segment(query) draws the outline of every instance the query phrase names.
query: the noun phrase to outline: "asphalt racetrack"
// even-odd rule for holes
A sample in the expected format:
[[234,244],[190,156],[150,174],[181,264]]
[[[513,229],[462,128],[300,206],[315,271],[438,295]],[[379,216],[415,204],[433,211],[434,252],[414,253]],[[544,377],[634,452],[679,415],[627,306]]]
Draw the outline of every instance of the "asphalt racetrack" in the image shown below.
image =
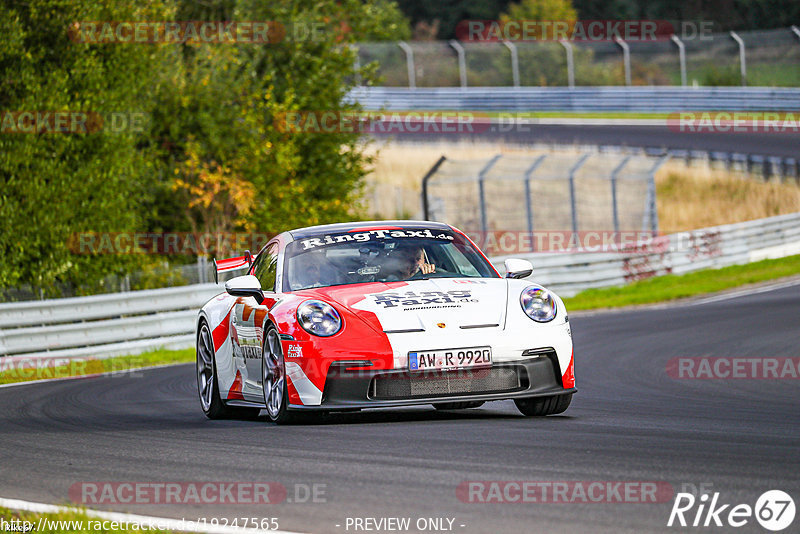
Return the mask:
[[508,123],[493,125],[484,131],[456,134],[443,132],[371,134],[378,139],[390,138],[400,142],[458,142],[469,141],[520,144],[563,144],[619,146],[735,153],[797,158],[800,144],[800,132],[749,132],[745,134],[732,132],[682,132],[671,129],[666,125],[655,125],[541,124],[514,124]]
[[[720,494],[720,502],[753,506],[761,493],[776,488],[800,498],[800,379],[678,380],[667,375],[668,360],[678,357],[800,357],[800,284],[713,301],[674,306],[572,316],[578,393],[566,415],[538,419],[521,417],[511,402],[497,402],[463,412],[438,412],[429,407],[330,415],[317,425],[277,427],[264,421],[207,421],[200,410],[192,364],[115,376],[0,388],[0,483],[1,497],[51,503],[67,503],[71,485],[91,481],[145,482],[184,481],[278,482],[288,489],[287,502],[266,505],[126,504],[88,506],[163,517],[188,518],[276,517],[282,530],[305,532],[356,532],[346,518],[417,518],[451,518],[453,533],[699,531],[666,527],[675,494],[657,503],[478,503],[461,500],[456,490],[465,481],[651,481],[668,483],[674,493],[695,485]],[[301,502],[312,484],[320,484],[316,502]],[[752,519],[736,532],[766,532]],[[800,517],[784,532],[796,532]],[[719,532],[734,530],[728,527],[701,530]]]

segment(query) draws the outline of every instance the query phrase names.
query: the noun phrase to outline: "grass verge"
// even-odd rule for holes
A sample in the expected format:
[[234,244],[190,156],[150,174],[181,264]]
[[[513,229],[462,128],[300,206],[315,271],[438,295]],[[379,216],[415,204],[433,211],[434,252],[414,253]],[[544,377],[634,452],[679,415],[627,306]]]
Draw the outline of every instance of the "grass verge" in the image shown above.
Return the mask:
[[4,384],[46,379],[75,377],[128,370],[151,366],[193,362],[195,358],[195,352],[193,348],[178,350],[157,350],[135,355],[130,355],[101,359],[90,357],[68,359],[62,358],[41,358],[37,359],[13,358],[0,358],[0,384]]
[[[431,110],[427,111],[413,110],[384,112],[388,114],[394,113],[403,114],[407,113],[450,114],[460,113],[464,114],[471,113],[477,117],[500,118],[506,119],[510,118],[531,119],[627,119],[666,120],[676,118],[679,112],[643,112],[621,111],[601,111],[597,112],[587,111],[487,111],[461,110]],[[697,110],[692,112],[697,117],[704,113],[714,114],[719,113],[734,113],[726,110]],[[750,113],[755,114],[762,113],[769,110],[756,110],[754,111],[739,111],[739,113]],[[377,114],[382,112],[370,111]]]
[[[140,529],[138,524],[118,524],[108,520],[92,517],[81,511],[66,511],[46,514],[12,510],[0,507],[0,518],[7,523],[3,525],[6,531],[12,531],[12,527],[17,527],[15,532],[46,532],[54,534],[76,534],[90,532],[134,533],[139,534],[146,531]],[[167,533],[171,531],[150,529],[145,532]]]
[[[601,111],[597,112],[585,111],[515,111],[511,110],[505,111],[443,110],[431,110],[423,112],[416,110],[399,111],[387,112],[387,114],[394,113],[426,113],[430,114],[443,113],[453,114],[458,113],[471,113],[478,117],[501,118],[507,119],[511,117],[523,119],[630,119],[665,120],[675,118],[678,112],[642,112],[620,111]],[[718,110],[700,110],[692,112],[698,115],[702,113],[731,113],[730,111]],[[760,113],[760,111],[754,111],[751,113]],[[367,113],[381,113],[372,111]]]
[[566,308],[570,311],[609,308],[663,302],[709,293],[712,293],[749,284],[767,281],[800,274],[800,255],[785,258],[765,260],[744,265],[731,266],[718,269],[711,269],[680,275],[665,275],[635,282],[623,287],[592,289],[581,292],[573,297],[564,299]]

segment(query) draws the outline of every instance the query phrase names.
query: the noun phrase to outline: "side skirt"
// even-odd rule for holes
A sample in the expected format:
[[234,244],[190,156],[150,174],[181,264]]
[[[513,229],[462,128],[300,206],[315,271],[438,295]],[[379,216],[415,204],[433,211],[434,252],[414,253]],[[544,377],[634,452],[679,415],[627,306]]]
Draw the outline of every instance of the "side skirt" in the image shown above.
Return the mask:
[[267,407],[263,403],[259,403],[242,400],[228,400],[224,402],[228,406],[244,407],[253,408],[261,408],[263,409]]

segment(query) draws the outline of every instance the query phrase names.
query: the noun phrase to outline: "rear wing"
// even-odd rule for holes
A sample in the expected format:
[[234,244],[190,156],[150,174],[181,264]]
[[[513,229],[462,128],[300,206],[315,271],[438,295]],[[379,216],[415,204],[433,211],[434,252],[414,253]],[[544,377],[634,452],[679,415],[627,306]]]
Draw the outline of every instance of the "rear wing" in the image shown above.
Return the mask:
[[253,264],[253,257],[249,250],[246,250],[243,256],[218,260],[214,259],[213,261],[215,269],[214,273],[215,283],[219,283],[219,273],[248,268]]

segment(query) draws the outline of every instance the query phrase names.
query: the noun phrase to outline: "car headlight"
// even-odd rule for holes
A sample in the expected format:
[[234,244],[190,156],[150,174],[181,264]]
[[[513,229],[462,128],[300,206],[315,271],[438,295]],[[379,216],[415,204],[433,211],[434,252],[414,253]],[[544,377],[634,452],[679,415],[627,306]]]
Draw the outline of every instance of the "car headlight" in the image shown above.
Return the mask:
[[535,286],[530,286],[523,290],[520,297],[520,303],[525,313],[533,320],[541,323],[548,322],[554,319],[556,315],[556,303],[549,291],[543,288]]
[[342,325],[342,321],[338,312],[331,306],[324,302],[316,300],[310,300],[302,303],[298,308],[297,313],[297,317],[300,324],[305,330],[311,334],[324,337],[332,336],[340,330]]

